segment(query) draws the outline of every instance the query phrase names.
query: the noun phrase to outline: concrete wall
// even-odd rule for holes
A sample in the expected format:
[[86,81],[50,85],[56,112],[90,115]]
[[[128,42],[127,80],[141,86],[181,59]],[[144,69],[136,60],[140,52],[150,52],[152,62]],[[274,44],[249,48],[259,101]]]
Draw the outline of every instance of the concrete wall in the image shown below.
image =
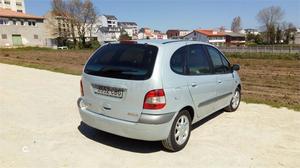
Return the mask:
[[[45,34],[42,20],[36,21],[36,25],[34,26],[29,26],[27,20],[24,21],[24,25],[20,25],[20,21],[17,21],[17,25],[14,25],[12,20],[9,20],[9,24],[7,25],[0,25],[0,47],[13,47],[12,35],[21,35],[22,39],[23,46],[39,46],[41,47],[46,45],[45,38]],[[3,39],[3,35],[7,37],[6,39]],[[37,39],[36,40],[35,35],[37,35]]]

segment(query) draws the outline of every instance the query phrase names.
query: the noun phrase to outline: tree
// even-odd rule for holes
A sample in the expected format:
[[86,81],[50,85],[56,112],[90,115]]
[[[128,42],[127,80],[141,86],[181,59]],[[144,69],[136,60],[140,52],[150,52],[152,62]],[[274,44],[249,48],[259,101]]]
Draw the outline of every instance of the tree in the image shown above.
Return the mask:
[[272,7],[265,8],[259,11],[256,18],[257,18],[258,22],[262,24],[261,26],[263,30],[264,31],[265,31],[266,40],[269,44],[273,44],[275,43],[276,35],[275,31],[276,27],[276,25],[279,25],[279,23],[282,19],[284,14],[283,10],[279,7],[275,6],[270,6]]
[[263,40],[260,34],[255,35],[255,34],[252,33],[248,33],[246,36],[246,38],[247,42],[251,42],[257,44],[263,44]]
[[86,38],[88,34],[88,31],[93,24],[95,23],[97,16],[95,8],[91,0],[53,0],[52,3],[52,12],[61,17],[65,23],[70,25],[70,31],[72,35],[73,40],[76,46],[77,41],[77,37],[75,36],[78,36],[83,47],[85,47],[86,43]]
[[121,34],[119,38],[119,41],[130,40],[132,40],[132,36],[131,38],[127,33],[125,34]]
[[[52,8],[51,13],[53,20],[52,18],[52,22],[55,22],[54,32],[59,35],[59,37],[58,39],[65,41],[67,41],[70,36],[72,37],[74,45],[76,46],[77,44],[77,39],[75,33],[75,28],[73,20],[72,20],[70,15],[69,12],[70,9],[67,3],[68,2],[66,2],[62,0],[52,0]],[[66,30],[62,30],[61,25],[68,25],[69,28]],[[57,21],[58,23],[58,24],[56,23]]]
[[238,16],[234,18],[231,25],[231,29],[232,31],[238,33],[236,32],[240,32],[240,30],[242,30],[241,24],[241,20],[240,16]]
[[277,26],[276,35],[276,42],[277,44],[281,43],[282,39],[282,29],[281,31],[280,26]]

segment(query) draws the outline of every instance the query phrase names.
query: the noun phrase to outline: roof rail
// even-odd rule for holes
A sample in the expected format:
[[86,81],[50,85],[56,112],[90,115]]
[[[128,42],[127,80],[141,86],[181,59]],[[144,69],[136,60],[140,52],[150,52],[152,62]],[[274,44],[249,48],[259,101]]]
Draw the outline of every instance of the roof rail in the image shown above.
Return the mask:
[[187,41],[188,40],[181,39],[180,40],[168,41],[161,43],[164,44],[165,44],[177,42]]

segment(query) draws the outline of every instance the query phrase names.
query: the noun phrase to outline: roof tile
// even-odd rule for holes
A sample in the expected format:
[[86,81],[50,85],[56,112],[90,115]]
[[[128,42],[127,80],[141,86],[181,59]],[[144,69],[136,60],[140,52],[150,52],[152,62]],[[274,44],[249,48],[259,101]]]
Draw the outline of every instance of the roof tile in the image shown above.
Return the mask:
[[0,17],[15,18],[33,19],[44,19],[43,17],[37,16],[32,15],[19,12],[13,11],[9,9],[6,9],[0,8]]

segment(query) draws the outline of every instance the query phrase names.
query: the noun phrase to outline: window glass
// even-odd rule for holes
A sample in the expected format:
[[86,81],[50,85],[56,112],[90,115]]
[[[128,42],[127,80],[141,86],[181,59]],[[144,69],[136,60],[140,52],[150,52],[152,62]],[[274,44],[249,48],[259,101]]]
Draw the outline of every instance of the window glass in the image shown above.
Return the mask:
[[208,52],[210,56],[214,67],[215,73],[223,73],[225,72],[222,61],[220,55],[220,54],[214,47],[208,46],[207,45]]
[[208,74],[212,71],[210,71],[210,67],[208,59],[205,51],[202,45],[190,45],[189,48],[189,55],[187,61],[188,59],[188,65],[187,63],[189,75],[195,75]]
[[185,60],[186,55],[187,57],[187,47],[183,47],[179,49],[172,55],[170,65],[172,70],[176,73],[180,74],[184,74]]
[[224,57],[225,56],[221,55],[221,59],[223,63],[223,65],[225,72],[230,72],[231,71],[230,64]]
[[151,77],[155,62],[158,49],[157,47],[149,45],[133,44],[108,44],[108,45],[101,47],[90,59],[85,67],[84,72],[88,74],[96,76],[100,76],[114,78],[134,80],[145,80]]

